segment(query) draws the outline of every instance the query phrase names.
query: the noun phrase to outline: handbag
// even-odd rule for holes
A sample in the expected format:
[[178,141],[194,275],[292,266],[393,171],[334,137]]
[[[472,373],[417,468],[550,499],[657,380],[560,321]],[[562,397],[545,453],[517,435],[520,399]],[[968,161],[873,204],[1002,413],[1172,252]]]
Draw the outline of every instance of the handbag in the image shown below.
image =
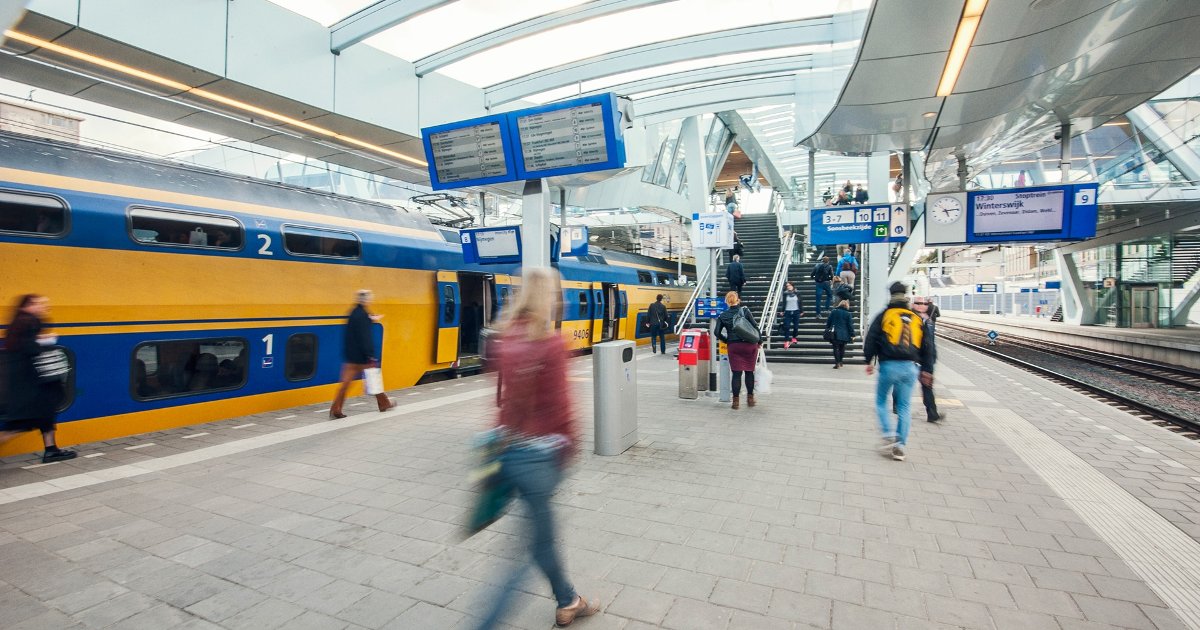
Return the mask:
[[836,341],[836,337],[834,329],[832,325],[824,330],[823,336],[824,340],[828,342],[832,342]]
[[764,351],[760,349],[757,358],[754,372],[755,384],[755,392],[761,394],[770,394],[772,389],[773,374],[767,365]]
[[60,348],[52,348],[41,352],[33,358],[33,365],[37,374],[39,384],[48,384],[66,382],[70,369],[70,364],[66,353]]
[[742,306],[734,316],[733,322],[731,328],[738,341],[749,343],[759,343],[761,339],[759,332],[754,326],[750,324],[748,318],[744,315],[746,307]]
[[506,431],[500,428],[495,428],[475,435],[475,447],[478,457],[478,463],[469,476],[469,480],[476,484],[479,494],[468,518],[467,524],[468,536],[479,532],[503,516],[513,495],[512,484],[502,481],[500,456],[509,445],[509,437]]
[[364,369],[363,373],[364,377],[364,387],[366,395],[376,395],[384,393],[384,388],[381,368],[374,367]]

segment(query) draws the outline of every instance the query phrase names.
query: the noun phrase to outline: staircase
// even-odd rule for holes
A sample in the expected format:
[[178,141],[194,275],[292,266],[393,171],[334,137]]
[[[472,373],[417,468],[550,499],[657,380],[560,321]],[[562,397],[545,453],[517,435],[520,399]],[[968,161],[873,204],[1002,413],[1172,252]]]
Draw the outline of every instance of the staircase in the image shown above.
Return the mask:
[[[806,314],[801,320],[796,344],[785,350],[783,346],[783,318],[775,315],[774,334],[766,348],[766,354],[770,362],[822,364],[833,364],[832,345],[823,339],[825,317],[815,318],[815,287],[811,275],[815,262],[792,263],[789,269],[790,279],[801,298],[802,311]],[[780,252],[780,239],[775,215],[748,215],[736,221],[735,230],[744,247],[744,252],[741,259],[747,279],[741,299],[750,309],[756,319],[761,322],[763,307]],[[850,301],[855,330],[859,330],[859,290],[857,285],[855,295]],[[861,357],[861,341],[857,340],[847,344],[846,354],[847,361]],[[722,297],[729,289],[722,266],[718,278],[718,287]],[[832,259],[837,255],[833,247],[826,254]]]

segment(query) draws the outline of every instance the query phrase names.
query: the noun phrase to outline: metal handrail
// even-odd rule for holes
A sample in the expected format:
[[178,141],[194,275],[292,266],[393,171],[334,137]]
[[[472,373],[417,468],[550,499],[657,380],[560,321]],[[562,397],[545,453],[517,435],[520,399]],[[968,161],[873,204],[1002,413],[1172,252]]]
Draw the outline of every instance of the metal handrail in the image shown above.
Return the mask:
[[790,265],[791,255],[795,240],[795,232],[787,231],[784,236],[780,253],[764,305],[764,309],[759,323],[762,339],[769,342],[769,338],[772,333],[775,319],[774,314],[778,306],[784,284],[787,280],[787,273]]
[[695,311],[695,305],[698,298],[708,285],[712,273],[714,265],[709,265],[706,269],[702,277],[698,279],[695,289],[689,298],[688,302],[680,316],[674,329],[674,334],[680,334]]

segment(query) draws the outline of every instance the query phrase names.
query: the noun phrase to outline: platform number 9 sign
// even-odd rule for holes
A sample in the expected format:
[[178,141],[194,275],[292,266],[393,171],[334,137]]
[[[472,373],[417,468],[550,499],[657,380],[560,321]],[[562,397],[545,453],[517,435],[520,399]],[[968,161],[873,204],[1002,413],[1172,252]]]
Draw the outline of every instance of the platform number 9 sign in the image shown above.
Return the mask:
[[1095,204],[1096,189],[1090,188],[1077,190],[1075,194],[1074,205],[1079,206],[1086,206]]

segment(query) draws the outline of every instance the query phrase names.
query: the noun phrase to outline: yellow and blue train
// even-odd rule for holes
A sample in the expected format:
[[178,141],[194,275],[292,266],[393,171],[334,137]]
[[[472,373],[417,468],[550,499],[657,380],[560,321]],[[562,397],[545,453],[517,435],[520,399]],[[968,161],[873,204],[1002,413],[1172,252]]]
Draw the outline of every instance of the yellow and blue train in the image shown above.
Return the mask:
[[[356,288],[371,288],[377,297],[372,310],[384,317],[375,327],[387,389],[405,388],[433,375],[479,369],[479,331],[496,317],[520,279],[518,266],[464,264],[457,232],[387,205],[117,153],[6,134],[0,135],[0,298],[9,306],[23,293],[40,293],[51,298],[51,325],[75,367],[59,419],[59,444],[82,443],[331,400],[340,371],[342,327]],[[660,292],[675,318],[691,291],[676,284],[676,266],[660,259],[594,249],[586,258],[563,258],[557,265],[564,279],[562,330],[577,351],[611,339],[647,340],[643,323],[649,305]],[[31,433],[6,444],[0,455],[38,450],[38,438]]]

